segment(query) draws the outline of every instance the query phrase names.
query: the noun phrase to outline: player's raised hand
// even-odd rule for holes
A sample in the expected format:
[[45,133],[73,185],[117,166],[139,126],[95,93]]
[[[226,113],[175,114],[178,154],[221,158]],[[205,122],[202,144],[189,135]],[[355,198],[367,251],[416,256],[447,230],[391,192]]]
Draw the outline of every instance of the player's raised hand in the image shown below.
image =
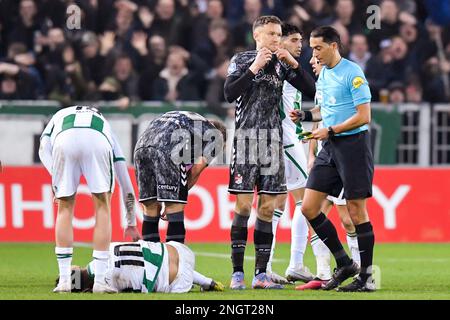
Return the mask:
[[272,53],[269,49],[264,47],[259,50],[255,59],[249,69],[255,74],[266,66],[267,62],[268,64],[272,58]]
[[140,233],[139,232],[136,226],[128,226],[124,231],[124,238],[131,237],[133,241],[137,241],[141,239]]
[[295,69],[297,68],[299,64],[296,60],[289,52],[289,51],[283,48],[279,48],[275,53],[278,59],[279,60],[289,65],[293,68]]

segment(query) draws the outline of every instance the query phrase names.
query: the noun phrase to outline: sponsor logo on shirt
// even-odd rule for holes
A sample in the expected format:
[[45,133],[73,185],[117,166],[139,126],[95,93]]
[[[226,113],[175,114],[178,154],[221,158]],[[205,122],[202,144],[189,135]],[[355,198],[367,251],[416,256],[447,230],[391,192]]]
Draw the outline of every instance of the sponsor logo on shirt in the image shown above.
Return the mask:
[[361,77],[358,76],[356,77],[352,80],[352,84],[355,89],[359,88],[364,82],[364,79]]
[[158,189],[161,190],[175,191],[175,193],[178,189],[178,187],[177,186],[169,185],[158,185]]

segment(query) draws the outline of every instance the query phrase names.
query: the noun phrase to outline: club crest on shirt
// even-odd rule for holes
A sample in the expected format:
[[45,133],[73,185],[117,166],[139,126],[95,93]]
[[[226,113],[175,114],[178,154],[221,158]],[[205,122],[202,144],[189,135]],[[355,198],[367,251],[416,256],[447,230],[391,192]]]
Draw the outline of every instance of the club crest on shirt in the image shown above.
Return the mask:
[[234,178],[235,184],[239,184],[238,185],[242,184],[243,178],[241,174],[236,174]]
[[364,82],[364,79],[361,77],[358,76],[356,77],[352,80],[352,84],[355,89],[359,88]]

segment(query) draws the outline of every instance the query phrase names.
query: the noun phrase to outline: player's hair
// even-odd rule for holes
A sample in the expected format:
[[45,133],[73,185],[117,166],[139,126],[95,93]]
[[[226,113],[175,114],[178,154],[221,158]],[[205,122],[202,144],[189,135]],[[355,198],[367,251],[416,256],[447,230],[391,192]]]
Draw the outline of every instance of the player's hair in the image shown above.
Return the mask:
[[[75,273],[76,275],[76,270],[79,270],[80,279],[79,280],[80,287],[78,288],[76,287],[71,290],[71,292],[92,292],[92,290],[94,283],[94,279],[90,277],[90,276],[86,268],[82,268],[78,266],[74,265],[72,266],[71,267],[71,275],[72,277]],[[56,285],[57,285],[59,281],[59,276],[56,280]]]
[[293,34],[300,33],[302,36],[302,32],[297,26],[287,23],[283,23],[282,26],[282,36],[285,37],[286,37]]
[[328,44],[335,42],[337,43],[339,48],[341,47],[341,41],[340,36],[337,30],[334,28],[330,26],[322,26],[315,29],[311,32],[310,37],[312,37],[317,38],[322,37],[324,42]]
[[208,119],[209,122],[214,125],[215,128],[219,130],[223,138],[224,145],[226,143],[227,137],[227,131],[225,126],[222,121],[213,119]]
[[280,19],[276,16],[270,15],[266,15],[268,16],[261,16],[259,17],[254,21],[252,30],[254,31],[257,28],[261,26],[272,23],[281,25],[282,23]]

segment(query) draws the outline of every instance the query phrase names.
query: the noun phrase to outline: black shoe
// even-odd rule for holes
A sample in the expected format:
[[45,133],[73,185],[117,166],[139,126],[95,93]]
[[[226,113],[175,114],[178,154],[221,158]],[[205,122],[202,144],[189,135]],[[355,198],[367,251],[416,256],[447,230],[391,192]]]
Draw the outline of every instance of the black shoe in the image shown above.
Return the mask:
[[358,277],[354,279],[354,281],[349,284],[345,286],[340,287],[336,290],[339,292],[373,292],[376,290],[375,285],[371,280],[364,281]]
[[344,266],[340,268],[335,268],[333,276],[332,274],[332,279],[322,286],[323,291],[324,290],[330,290],[334,289],[347,279],[354,276],[359,273],[359,268],[357,264],[352,260],[352,262],[350,265]]

